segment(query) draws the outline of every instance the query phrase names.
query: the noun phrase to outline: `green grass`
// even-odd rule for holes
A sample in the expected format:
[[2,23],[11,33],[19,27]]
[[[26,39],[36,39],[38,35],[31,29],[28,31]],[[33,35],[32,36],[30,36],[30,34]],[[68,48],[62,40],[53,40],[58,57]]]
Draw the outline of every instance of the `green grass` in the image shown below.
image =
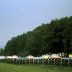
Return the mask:
[[57,66],[50,65],[36,64],[29,64],[17,65],[4,63],[0,63],[0,72],[71,72],[72,70],[72,68],[71,67],[67,67],[63,66],[65,67]]

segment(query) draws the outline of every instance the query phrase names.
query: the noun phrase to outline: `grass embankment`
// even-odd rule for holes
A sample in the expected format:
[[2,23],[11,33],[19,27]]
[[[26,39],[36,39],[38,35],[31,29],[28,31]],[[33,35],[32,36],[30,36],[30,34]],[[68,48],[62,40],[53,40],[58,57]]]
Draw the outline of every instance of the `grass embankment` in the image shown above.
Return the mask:
[[42,65],[38,64],[29,64],[17,65],[4,63],[0,63],[0,72],[71,72],[72,70],[72,68],[70,67],[66,67],[56,66],[50,65],[46,65],[40,64]]

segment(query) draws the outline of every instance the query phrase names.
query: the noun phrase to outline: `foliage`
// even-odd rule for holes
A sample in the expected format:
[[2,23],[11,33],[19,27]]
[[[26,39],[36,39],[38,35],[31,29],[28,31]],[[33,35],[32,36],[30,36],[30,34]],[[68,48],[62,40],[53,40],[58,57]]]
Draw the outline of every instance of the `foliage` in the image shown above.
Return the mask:
[[52,20],[50,23],[44,24],[44,23],[40,26],[36,27],[33,31],[29,31],[29,32],[23,34],[16,37],[14,37],[10,40],[8,41],[4,49],[4,54],[7,55],[15,55],[13,54],[17,55],[21,55],[24,56],[22,55],[27,55],[31,54],[35,56],[40,55],[46,53],[44,54],[49,53],[58,53],[62,52],[60,53],[64,52],[70,54],[68,53],[72,53],[72,16],[68,17],[66,17],[59,19]]

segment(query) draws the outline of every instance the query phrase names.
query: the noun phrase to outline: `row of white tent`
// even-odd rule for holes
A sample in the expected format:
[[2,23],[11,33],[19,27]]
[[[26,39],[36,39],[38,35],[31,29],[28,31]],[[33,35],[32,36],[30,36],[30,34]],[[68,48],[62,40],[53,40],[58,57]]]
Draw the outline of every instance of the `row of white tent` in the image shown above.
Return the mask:
[[15,55],[11,56],[0,56],[0,59],[19,59],[19,57]]
[[[50,55],[46,54],[47,55],[38,56],[40,57],[35,57],[31,55],[30,55],[25,58],[30,59],[36,59],[34,60],[38,59],[37,60],[43,59],[54,58],[61,58],[58,54],[54,54]],[[15,55],[12,56],[0,56],[0,59],[19,59],[21,58]]]

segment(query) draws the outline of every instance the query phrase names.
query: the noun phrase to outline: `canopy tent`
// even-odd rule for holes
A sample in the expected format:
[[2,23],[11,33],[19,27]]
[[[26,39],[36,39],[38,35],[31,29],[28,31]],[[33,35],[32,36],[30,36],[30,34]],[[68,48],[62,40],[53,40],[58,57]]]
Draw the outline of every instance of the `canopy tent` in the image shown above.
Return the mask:
[[0,56],[0,59],[6,59],[6,57],[4,56]]
[[14,56],[13,54],[12,59],[19,59],[19,57],[15,55]]
[[62,58],[57,54],[52,54],[49,58],[54,59],[58,58],[56,59]]
[[8,56],[5,58],[10,59],[19,59],[18,56],[14,55],[12,56]]
[[31,55],[30,55],[25,58],[29,59],[33,59],[35,58]]
[[35,60],[42,60],[43,59],[42,55],[41,57],[34,57]]
[[27,58],[25,57],[19,57],[20,60],[27,60]]
[[42,55],[43,59],[47,59],[51,56],[47,54],[46,55]]
[[12,56],[8,56],[5,58],[9,59],[12,59]]

